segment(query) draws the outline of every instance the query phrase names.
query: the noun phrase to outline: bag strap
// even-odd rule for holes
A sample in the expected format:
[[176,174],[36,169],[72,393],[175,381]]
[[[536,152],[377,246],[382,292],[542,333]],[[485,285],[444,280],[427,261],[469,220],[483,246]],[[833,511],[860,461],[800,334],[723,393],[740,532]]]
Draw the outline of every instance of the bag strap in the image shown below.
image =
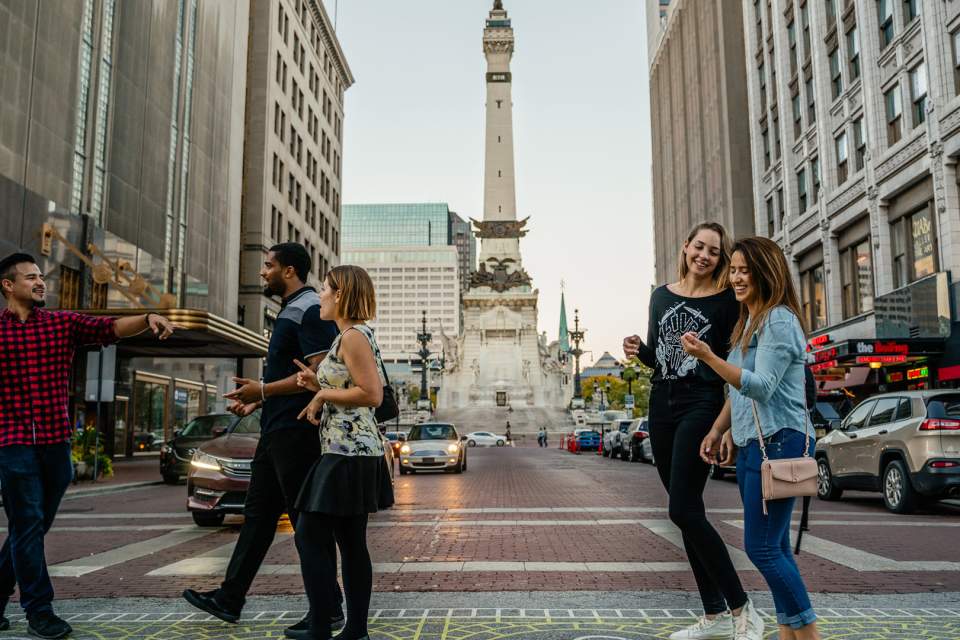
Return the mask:
[[802,513],[798,531],[797,539],[794,551],[794,555],[799,555],[800,551],[803,532],[809,530],[809,509],[811,502],[812,496],[803,496]]
[[[347,328],[347,330],[342,333],[354,329],[361,333],[367,339],[370,344],[371,348],[379,367],[383,374],[385,382],[385,386],[391,386],[386,369],[381,357],[378,354],[374,347],[372,340],[372,329],[370,337],[356,327],[360,325],[354,325]],[[369,327],[364,323],[360,323],[369,330]]]
[[[756,401],[751,399],[751,404],[753,412],[754,420],[758,436],[758,440],[764,462],[768,460],[767,454],[760,421],[758,409]],[[805,445],[803,457],[809,457],[810,438],[809,431],[809,415],[804,425]]]

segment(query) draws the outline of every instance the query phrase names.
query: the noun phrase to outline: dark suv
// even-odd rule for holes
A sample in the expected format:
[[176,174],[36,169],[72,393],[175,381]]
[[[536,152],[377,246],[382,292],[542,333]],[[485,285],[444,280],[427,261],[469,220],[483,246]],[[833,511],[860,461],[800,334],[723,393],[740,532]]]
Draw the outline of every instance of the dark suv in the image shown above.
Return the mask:
[[175,430],[173,439],[163,445],[160,450],[160,470],[163,480],[168,484],[175,484],[179,481],[180,477],[188,474],[191,458],[198,447],[205,442],[226,433],[229,426],[235,420],[235,416],[228,414],[211,414],[194,418],[182,429]]

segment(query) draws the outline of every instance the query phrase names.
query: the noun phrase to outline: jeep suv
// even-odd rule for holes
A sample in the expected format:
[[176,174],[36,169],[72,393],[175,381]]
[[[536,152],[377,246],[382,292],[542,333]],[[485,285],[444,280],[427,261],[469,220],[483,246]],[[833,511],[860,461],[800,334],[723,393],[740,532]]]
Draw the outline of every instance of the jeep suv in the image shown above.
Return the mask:
[[960,495],[960,392],[953,390],[928,390],[885,393],[868,398],[855,407],[836,429],[818,441],[815,454],[818,462],[818,497],[824,500],[840,499],[843,490],[880,491],[887,509],[896,513],[910,513],[925,501]]

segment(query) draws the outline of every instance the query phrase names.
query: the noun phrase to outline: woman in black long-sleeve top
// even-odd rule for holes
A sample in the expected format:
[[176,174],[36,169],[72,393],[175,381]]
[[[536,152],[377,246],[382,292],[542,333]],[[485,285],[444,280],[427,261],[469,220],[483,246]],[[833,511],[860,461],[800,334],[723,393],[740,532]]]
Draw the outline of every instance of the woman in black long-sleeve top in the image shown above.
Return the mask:
[[705,615],[692,626],[670,635],[673,640],[708,638],[732,638],[734,615],[755,615],[729,556],[725,543],[707,519],[702,496],[709,468],[700,458],[699,447],[724,405],[723,381],[714,371],[683,351],[680,338],[687,332],[693,331],[717,353],[727,354],[731,335],[739,314],[739,305],[726,283],[729,261],[729,244],[724,227],[715,223],[701,223],[691,231],[679,255],[679,281],[655,289],[651,296],[648,335],[645,342],[635,335],[624,339],[624,352],[629,357],[636,356],[653,371],[649,411],[650,436],[659,475],[669,495],[669,516],[682,532],[684,545],[700,593]]

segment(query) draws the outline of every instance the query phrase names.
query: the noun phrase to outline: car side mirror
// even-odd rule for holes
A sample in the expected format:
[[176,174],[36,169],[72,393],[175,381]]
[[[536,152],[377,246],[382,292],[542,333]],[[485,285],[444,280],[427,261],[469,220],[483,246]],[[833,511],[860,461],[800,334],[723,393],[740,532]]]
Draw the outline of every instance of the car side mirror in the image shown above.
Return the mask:
[[214,438],[219,437],[227,433],[228,429],[226,426],[219,426],[212,429],[212,435]]
[[182,429],[178,428],[174,430],[173,434],[174,438],[178,438],[181,434],[182,433]]

